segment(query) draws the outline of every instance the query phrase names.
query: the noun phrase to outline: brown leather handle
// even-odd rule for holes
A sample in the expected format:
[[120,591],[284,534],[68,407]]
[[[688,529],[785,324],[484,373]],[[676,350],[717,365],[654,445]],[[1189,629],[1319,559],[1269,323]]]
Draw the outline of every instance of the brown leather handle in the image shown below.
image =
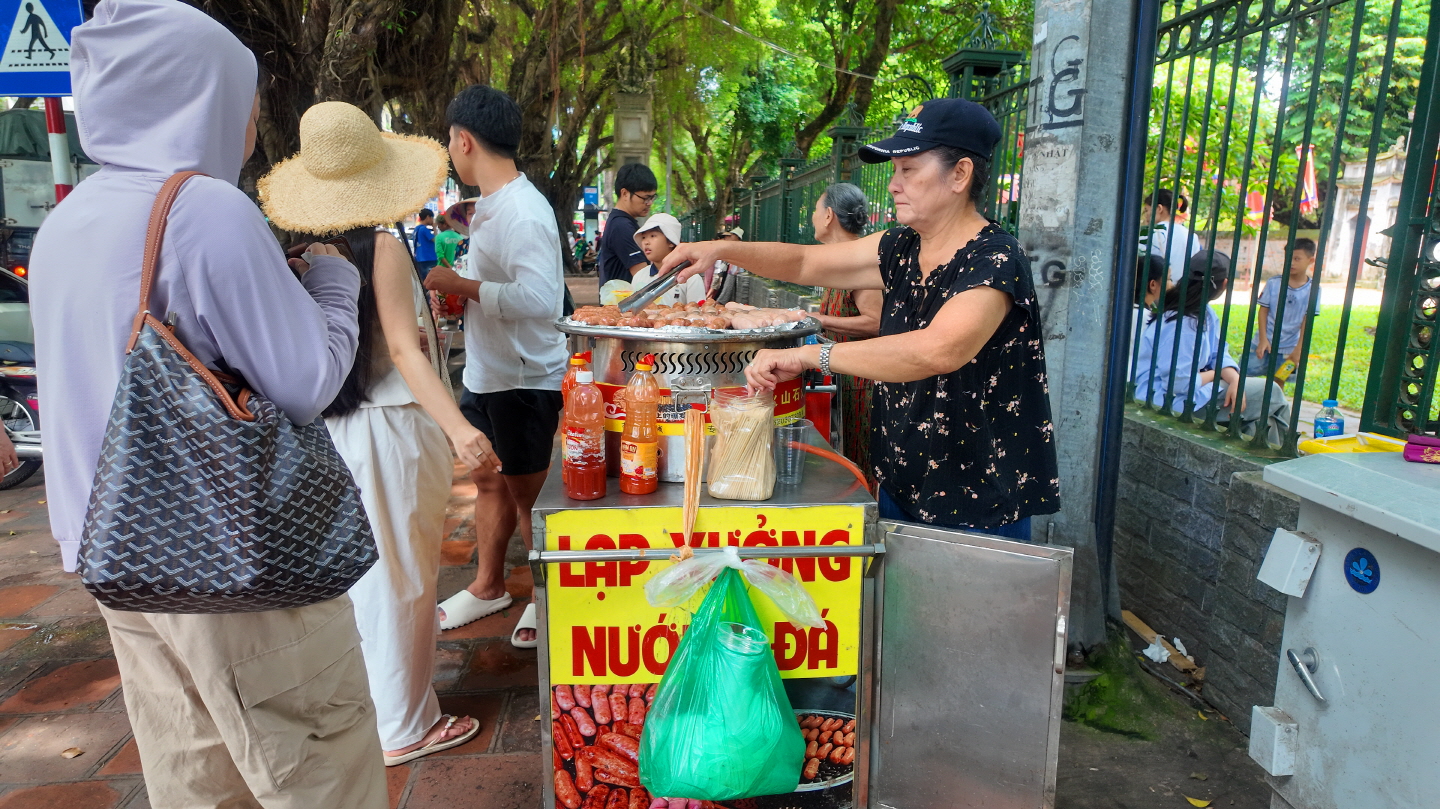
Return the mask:
[[195,176],[207,176],[197,171],[184,171],[172,175],[162,186],[152,207],[148,225],[143,256],[139,304],[131,335],[126,347],[127,355],[134,349],[149,311],[149,306],[154,278],[158,265],[169,213],[184,183]]

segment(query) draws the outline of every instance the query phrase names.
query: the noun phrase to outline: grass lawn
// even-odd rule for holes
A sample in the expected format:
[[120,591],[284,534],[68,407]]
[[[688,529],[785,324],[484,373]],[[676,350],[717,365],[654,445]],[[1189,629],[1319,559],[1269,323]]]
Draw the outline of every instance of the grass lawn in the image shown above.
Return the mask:
[[[1365,329],[1375,330],[1379,312],[1379,306],[1352,306],[1337,399],[1343,408],[1360,411],[1364,401],[1374,339]],[[1310,360],[1306,368],[1306,381],[1303,400],[1318,403],[1329,397],[1339,334],[1342,307],[1338,305],[1321,305],[1315,321],[1315,331],[1310,346]],[[1242,355],[1249,350],[1244,340],[1247,323],[1247,310],[1234,305],[1227,328],[1227,345],[1234,359],[1243,362]],[[1215,306],[1217,316],[1222,315],[1221,307]],[[1293,393],[1293,379],[1287,389]]]

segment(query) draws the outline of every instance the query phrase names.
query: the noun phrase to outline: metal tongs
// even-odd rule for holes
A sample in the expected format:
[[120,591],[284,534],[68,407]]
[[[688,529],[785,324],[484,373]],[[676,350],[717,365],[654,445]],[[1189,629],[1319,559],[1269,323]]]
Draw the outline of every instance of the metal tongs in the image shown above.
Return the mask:
[[690,266],[692,262],[686,261],[668,271],[637,291],[619,301],[618,307],[622,313],[629,313],[642,309],[667,292],[677,284],[680,271]]

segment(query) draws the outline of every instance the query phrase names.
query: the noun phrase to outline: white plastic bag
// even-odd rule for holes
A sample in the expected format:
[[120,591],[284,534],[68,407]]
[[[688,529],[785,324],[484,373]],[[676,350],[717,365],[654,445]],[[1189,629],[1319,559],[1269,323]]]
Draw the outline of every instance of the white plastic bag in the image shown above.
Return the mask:
[[607,306],[616,305],[635,290],[631,282],[618,279],[614,279],[601,286],[600,291],[601,304]]
[[644,589],[649,603],[658,608],[670,608],[687,603],[726,568],[739,570],[748,583],[767,595],[793,624],[823,629],[827,626],[812,597],[791,574],[758,560],[741,560],[736,547],[726,546],[721,553],[702,554],[681,561],[647,581]]

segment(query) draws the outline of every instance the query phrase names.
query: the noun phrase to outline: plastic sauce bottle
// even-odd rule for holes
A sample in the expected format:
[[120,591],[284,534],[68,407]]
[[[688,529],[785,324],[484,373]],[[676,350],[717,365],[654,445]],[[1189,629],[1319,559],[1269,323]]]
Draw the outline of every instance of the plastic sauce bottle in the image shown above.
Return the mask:
[[624,392],[625,426],[621,438],[621,463],[620,490],[627,494],[650,494],[658,489],[658,456],[659,444],[657,424],[660,389],[657,381],[651,372],[655,361],[653,354],[647,354],[636,366]]
[[568,394],[577,384],[576,378],[578,373],[583,370],[589,370],[592,354],[588,352],[572,354],[569,360],[569,365],[563,378],[561,387],[562,399],[568,404]]
[[1321,410],[1317,412],[1314,421],[1314,436],[1318,438],[1345,435],[1345,422],[1343,414],[1338,410],[1338,404],[1337,400],[1328,399],[1323,401]]
[[576,383],[565,398],[564,450],[562,456],[562,476],[567,497],[576,500],[594,500],[606,495],[606,467],[604,455],[604,400],[600,389],[593,384],[592,371],[582,370],[576,374]]

